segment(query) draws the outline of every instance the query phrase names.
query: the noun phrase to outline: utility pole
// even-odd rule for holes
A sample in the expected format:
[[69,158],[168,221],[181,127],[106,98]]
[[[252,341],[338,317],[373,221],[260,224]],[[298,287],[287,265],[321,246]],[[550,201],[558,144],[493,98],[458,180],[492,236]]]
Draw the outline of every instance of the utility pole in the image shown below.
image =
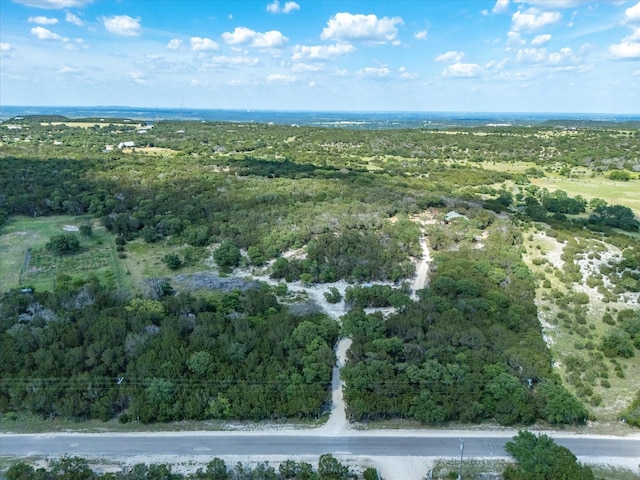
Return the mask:
[[460,460],[459,471],[458,480],[462,480],[462,473],[463,457],[464,445],[464,441],[465,440],[461,439],[460,450],[461,451],[460,456]]

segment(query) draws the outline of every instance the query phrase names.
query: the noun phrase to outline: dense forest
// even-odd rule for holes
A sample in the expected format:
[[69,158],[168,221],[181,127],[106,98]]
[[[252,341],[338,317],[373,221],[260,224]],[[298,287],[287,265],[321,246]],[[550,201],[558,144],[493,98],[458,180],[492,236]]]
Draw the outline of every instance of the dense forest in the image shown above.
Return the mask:
[[193,297],[188,294],[166,295],[159,300],[136,297],[124,302],[117,292],[93,279],[86,283],[61,279],[55,292],[24,293],[14,290],[4,295],[1,303],[3,364],[0,385],[0,407],[3,411],[26,409],[46,417],[99,418],[107,420],[118,414],[121,422],[137,420],[144,422],[217,418],[275,419],[285,417],[316,417],[326,402],[334,359],[332,349],[340,327],[335,322],[319,314],[292,315],[267,288],[228,293],[211,299]]
[[533,279],[512,246],[519,241],[516,229],[495,229],[486,241],[486,249],[465,249],[437,254],[430,287],[419,292],[421,299],[385,319],[381,314],[366,314],[360,309],[351,310],[343,319],[343,331],[354,340],[349,352],[350,359],[343,373],[346,383],[345,397],[351,414],[355,419],[389,417],[411,417],[426,423],[438,423],[450,421],[479,422],[490,417],[503,424],[528,424],[541,417],[552,423],[585,423],[589,414],[576,398],[567,392],[553,373],[550,353],[543,341],[533,299]]
[[[502,424],[527,424],[541,419],[551,423],[584,423],[591,415],[582,402],[566,389],[543,338],[536,305],[536,289],[553,274],[568,285],[582,278],[569,252],[588,235],[607,240],[622,252],[595,276],[612,302],[640,292],[640,274],[636,264],[638,220],[631,207],[593,196],[589,198],[532,184],[541,178],[602,178],[622,184],[638,183],[640,136],[638,130],[479,127],[475,129],[375,131],[205,122],[158,122],[146,125],[120,120],[75,122],[29,117],[0,124],[0,227],[18,218],[78,218],[78,232],[59,232],[27,250],[19,283],[0,286],[0,339],[4,362],[0,369],[0,412],[28,411],[46,417],[152,422],[188,419],[245,419],[318,418],[327,408],[336,341],[342,335],[353,339],[343,374],[348,411],[352,419],[412,418],[425,423],[497,421]],[[536,225],[567,245],[564,269],[535,275],[523,261],[523,231]],[[629,314],[610,314],[612,328],[590,349],[614,360],[633,357],[640,346],[638,305],[628,305]],[[347,281],[341,324],[287,294],[286,283],[329,284],[326,301],[337,304],[344,299],[332,284]],[[143,265],[140,272],[53,271],[49,283],[34,285],[28,280],[51,264],[67,265],[105,250],[105,265]],[[281,286],[252,281],[237,288],[183,288],[184,276],[212,270],[224,277],[259,271]],[[434,253],[427,287],[412,293],[409,284],[416,271],[423,235]],[[579,294],[564,295],[553,286],[548,293],[559,306],[576,305],[571,314],[583,330]],[[370,312],[368,308],[391,308],[392,313]]]

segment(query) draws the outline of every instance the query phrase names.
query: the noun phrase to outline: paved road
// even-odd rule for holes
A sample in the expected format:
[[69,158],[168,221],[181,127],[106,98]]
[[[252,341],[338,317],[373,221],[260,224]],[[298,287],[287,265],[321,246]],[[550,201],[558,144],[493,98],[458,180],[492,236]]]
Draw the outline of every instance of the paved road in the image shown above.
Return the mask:
[[[460,454],[460,440],[464,438],[464,457],[479,457],[504,456],[504,443],[511,439],[511,435],[469,436],[455,434],[446,437],[443,433],[411,436],[404,433],[394,434],[361,432],[339,436],[307,436],[299,432],[272,434],[256,432],[217,432],[213,433],[99,434],[0,434],[0,454],[23,457],[36,455],[51,456],[65,454],[89,457],[141,455],[209,455],[213,456],[236,455],[258,456],[271,455],[319,455],[325,453],[359,456],[434,456],[453,457]],[[570,436],[555,438],[558,443],[567,447],[578,457],[598,457],[602,458],[640,460],[640,438],[584,437]]]

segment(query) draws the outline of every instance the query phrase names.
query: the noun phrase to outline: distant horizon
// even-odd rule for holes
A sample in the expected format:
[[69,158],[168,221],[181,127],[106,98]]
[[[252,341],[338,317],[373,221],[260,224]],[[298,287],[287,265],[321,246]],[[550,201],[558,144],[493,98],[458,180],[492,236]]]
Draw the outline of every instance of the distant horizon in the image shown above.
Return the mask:
[[12,104],[10,105],[0,105],[0,113],[5,109],[112,109],[153,111],[157,110],[176,111],[218,111],[241,112],[309,113],[367,114],[452,114],[461,115],[465,114],[478,115],[532,115],[541,116],[545,115],[562,116],[578,115],[583,116],[598,116],[631,117],[640,119],[640,112],[626,113],[621,113],[606,111],[553,111],[533,110],[529,111],[487,110],[407,110],[403,109],[389,110],[316,109],[306,108],[262,108],[240,107],[223,107],[157,106],[104,104],[82,105],[64,104],[56,105],[21,104]]

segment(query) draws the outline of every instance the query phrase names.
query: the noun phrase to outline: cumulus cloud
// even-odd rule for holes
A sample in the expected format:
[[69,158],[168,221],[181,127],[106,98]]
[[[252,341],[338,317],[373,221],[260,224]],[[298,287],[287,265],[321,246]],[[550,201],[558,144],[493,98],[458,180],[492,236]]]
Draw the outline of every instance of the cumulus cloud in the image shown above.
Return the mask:
[[542,12],[534,8],[529,8],[528,10],[515,12],[512,17],[512,30],[528,32],[534,31],[557,22],[563,17],[559,12]]
[[597,0],[513,0],[517,3],[524,3],[532,5],[541,7],[558,8],[570,8],[577,7]]
[[0,42],[0,52],[7,53],[5,52],[9,52],[13,50],[13,48],[11,44],[6,42]]
[[274,0],[273,2],[267,5],[267,11],[271,13],[282,13],[287,14],[300,9],[299,4],[294,1],[288,1],[281,7],[278,0]]
[[361,69],[356,72],[358,76],[362,77],[375,78],[383,78],[387,76],[391,73],[390,69],[386,67],[382,67],[378,68],[374,67],[366,67]]
[[121,36],[136,36],[140,35],[141,31],[140,18],[133,18],[127,15],[115,15],[117,16],[105,17],[102,19],[105,27],[110,33]]
[[308,46],[302,45],[296,45],[293,50],[292,60],[299,61],[312,59],[313,60],[329,60],[339,56],[351,53],[355,51],[355,47],[353,45],[346,43],[337,43],[339,44],[327,45]]
[[507,11],[508,11],[509,5],[509,0],[496,0],[496,2],[493,8],[493,13],[503,13]]
[[257,58],[248,56],[236,56],[218,55],[207,58],[201,65],[200,70],[204,71],[224,68],[226,69],[238,67],[251,67],[258,66],[260,63]]
[[552,67],[578,65],[581,61],[580,57],[575,55],[571,48],[565,47],[556,52],[549,53],[546,48],[542,47],[543,48],[527,48],[519,50],[516,56],[516,61],[519,63],[552,66]]
[[71,23],[77,26],[82,26],[85,24],[84,23],[79,17],[74,14],[70,12],[67,12],[66,15],[65,20],[69,23]]
[[316,63],[315,64],[303,63],[295,63],[291,68],[292,71],[296,73],[300,73],[317,72],[324,69],[325,67],[324,65]]
[[546,62],[548,57],[546,49],[542,48],[526,48],[518,51],[516,57],[516,61],[519,63],[525,63],[540,64]]
[[554,52],[550,53],[547,62],[550,65],[556,66],[567,65],[574,65],[580,63],[580,58],[575,55],[570,47],[564,47],[558,52]]
[[59,74],[75,74],[80,72],[80,70],[76,68],[64,65],[56,72]]
[[190,40],[191,50],[195,52],[199,52],[214,51],[218,50],[219,48],[218,44],[214,41],[208,38],[192,37]]
[[68,41],[68,39],[64,38],[57,34],[43,27],[35,27],[30,30],[31,34],[38,38],[40,40],[45,40]]
[[625,10],[625,17],[624,21],[625,23],[629,23],[640,22],[640,2],[637,3],[637,4]]
[[518,32],[510,31],[507,34],[507,50],[513,49],[526,44],[526,42],[521,36]]
[[616,44],[610,45],[609,50],[610,54],[615,58],[622,59],[635,59],[640,58],[640,26],[636,26],[636,24],[640,24],[640,2],[639,2],[631,7],[630,7],[625,10],[625,16],[622,23],[628,25],[632,28],[632,32],[621,40],[623,41]]
[[296,81],[296,77],[277,73],[278,74],[271,74],[267,76],[267,81],[271,83],[291,83]]
[[623,59],[635,59],[640,58],[640,42],[632,41],[624,39],[624,40],[617,44],[614,44],[609,47],[610,52],[614,58]]
[[482,72],[482,68],[480,65],[471,63],[460,63],[458,62],[448,66],[443,70],[442,75],[443,77],[458,78],[469,78],[478,77]]
[[531,42],[531,45],[537,46],[541,46],[547,44],[550,40],[552,35],[548,34],[542,34],[544,35],[539,35],[534,38]]
[[43,16],[36,16],[34,17],[32,16],[28,18],[28,22],[37,24],[42,25],[54,25],[58,23],[58,19],[56,18],[50,18]]
[[170,50],[179,50],[183,47],[183,43],[182,40],[178,39],[172,39],[167,43],[167,48]]
[[14,0],[15,2],[31,7],[46,9],[61,9],[75,7],[82,7],[87,4],[92,3],[93,0]]
[[147,82],[144,76],[143,72],[135,71],[137,72],[131,72],[127,73],[127,75],[134,83],[141,84],[146,84]]
[[419,40],[426,40],[428,36],[428,34],[427,30],[422,30],[415,33],[414,34],[414,38],[418,39]]
[[258,48],[275,48],[283,46],[288,40],[288,38],[278,31],[274,30],[262,33],[250,29],[245,27],[236,27],[233,32],[224,32],[222,35],[223,40],[230,45],[245,45]]
[[325,40],[360,41],[379,43],[393,42],[397,36],[397,25],[405,24],[401,17],[384,17],[379,19],[376,15],[372,14],[368,15],[342,12],[337,14],[328,21],[326,26],[321,33],[321,38]]
[[437,56],[435,60],[439,62],[450,63],[458,63],[462,60],[464,56],[464,52],[454,51],[448,51],[444,53]]
[[406,68],[407,67],[399,67],[398,69],[398,73],[399,73],[401,78],[407,80],[418,78],[419,76],[418,74],[413,72],[409,72]]

